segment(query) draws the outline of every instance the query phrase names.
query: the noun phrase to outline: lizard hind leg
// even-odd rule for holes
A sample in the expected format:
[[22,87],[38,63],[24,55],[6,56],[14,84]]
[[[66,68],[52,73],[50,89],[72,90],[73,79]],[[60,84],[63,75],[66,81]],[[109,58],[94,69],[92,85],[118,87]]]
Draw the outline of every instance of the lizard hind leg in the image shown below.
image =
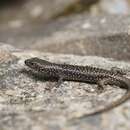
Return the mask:
[[104,86],[109,84],[111,81],[111,79],[105,79],[107,78],[100,80],[99,80],[97,84],[98,84],[98,91],[96,92],[101,93],[102,93],[104,89]]

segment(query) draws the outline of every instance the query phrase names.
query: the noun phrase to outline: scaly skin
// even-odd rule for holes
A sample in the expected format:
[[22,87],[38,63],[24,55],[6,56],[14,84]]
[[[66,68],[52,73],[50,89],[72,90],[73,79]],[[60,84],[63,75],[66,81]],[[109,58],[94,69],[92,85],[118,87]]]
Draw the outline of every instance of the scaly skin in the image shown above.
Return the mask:
[[117,68],[112,68],[111,70],[107,70],[99,68],[88,66],[80,66],[76,65],[60,64],[53,63],[37,58],[33,58],[25,60],[25,64],[34,71],[38,73],[44,77],[57,78],[59,83],[61,83],[65,80],[74,81],[84,82],[94,84],[98,84],[98,88],[102,90],[104,85],[108,85],[106,84],[112,85],[116,85],[122,88],[128,89],[125,95],[117,101],[113,102],[105,108],[102,109],[89,114],[87,115],[91,115],[96,114],[106,111],[107,111],[121,104],[126,101],[130,98],[130,79],[129,79],[123,76],[126,74],[121,70]]

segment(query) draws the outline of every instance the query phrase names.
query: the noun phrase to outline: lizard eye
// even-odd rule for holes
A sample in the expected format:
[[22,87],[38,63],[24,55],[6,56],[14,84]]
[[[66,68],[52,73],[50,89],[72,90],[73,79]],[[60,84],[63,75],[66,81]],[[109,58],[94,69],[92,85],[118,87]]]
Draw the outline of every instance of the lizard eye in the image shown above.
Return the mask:
[[32,66],[36,65],[32,62],[29,64]]
[[36,63],[31,61],[32,60],[25,60],[25,64],[30,67],[34,67]]

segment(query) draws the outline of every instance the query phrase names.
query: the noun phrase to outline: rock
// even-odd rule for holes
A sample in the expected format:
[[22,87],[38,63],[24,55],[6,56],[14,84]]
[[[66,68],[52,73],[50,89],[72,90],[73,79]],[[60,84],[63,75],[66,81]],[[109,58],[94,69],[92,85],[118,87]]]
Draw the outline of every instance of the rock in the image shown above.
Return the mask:
[[63,19],[60,21],[56,21],[56,22],[49,25],[49,28],[46,28],[43,34],[46,34],[40,40],[40,38],[34,42],[33,43],[30,47],[30,48],[35,49],[46,52],[61,53],[71,54],[86,55],[93,55],[106,57],[115,58],[119,60],[129,60],[130,58],[130,44],[129,27],[130,20],[129,16],[119,16],[115,15],[111,16],[88,17],[84,14],[85,15],[69,18],[71,19]]
[[5,4],[3,0],[3,5],[1,2],[0,5],[0,10],[1,8],[0,15],[0,19],[3,19],[0,22],[4,27],[9,26],[11,28],[20,28],[22,25],[22,27],[26,25],[29,26],[31,23],[31,25],[39,23],[41,20],[43,25],[43,23],[48,21],[52,18],[59,13],[60,13],[65,10],[68,6],[72,5],[78,2],[78,0],[54,0],[56,1],[48,0],[30,0],[32,1],[24,0],[23,1],[17,0],[13,0],[10,2],[11,1],[6,1]]
[[109,14],[121,14],[119,15],[124,14],[126,14],[124,15],[129,14],[130,8],[129,10],[130,6],[128,0],[108,0],[110,1],[106,0],[101,0],[99,4],[100,8],[101,11]]
[[45,25],[44,27],[41,23],[37,26],[35,26],[29,27],[25,26],[18,30],[16,29],[8,29],[0,30],[0,40],[4,42],[9,43],[21,48],[28,48],[38,50],[45,52],[61,53],[68,54],[89,55],[93,55],[106,57],[115,58],[119,60],[129,60],[130,58],[130,29],[129,25],[130,21],[130,17],[128,16],[120,16],[116,15],[108,16],[98,16],[94,17],[94,16],[89,17],[85,12],[85,14],[73,16],[70,17],[57,20]]
[[[45,81],[28,73],[29,69],[25,66],[24,61],[29,58],[33,57],[37,57],[57,63],[63,63],[83,65],[90,65],[106,69],[110,69],[110,68],[115,66],[123,69],[130,70],[130,62],[119,62],[112,59],[106,59],[101,57],[93,56],[84,56],[68,55],[48,53],[42,53],[37,51],[19,50],[17,49],[13,51],[12,49],[4,50],[2,45],[0,45],[0,129],[5,130],[15,130],[13,129],[22,130],[35,130],[33,129],[42,130],[42,129],[49,130],[60,130],[64,129],[69,130],[81,129],[79,130],[89,129],[98,130],[102,129],[106,130],[125,129],[130,128],[130,117],[129,115],[130,111],[129,106],[129,101],[110,111],[106,113],[101,114],[94,116],[86,117],[85,115],[91,112],[98,110],[116,100],[122,96],[126,91],[116,87],[107,86],[102,94],[97,94],[96,87],[98,85],[91,85],[86,83],[72,82],[68,82],[66,81],[56,89],[56,82]],[[84,118],[78,118],[84,116]],[[7,45],[8,49],[10,47]]]

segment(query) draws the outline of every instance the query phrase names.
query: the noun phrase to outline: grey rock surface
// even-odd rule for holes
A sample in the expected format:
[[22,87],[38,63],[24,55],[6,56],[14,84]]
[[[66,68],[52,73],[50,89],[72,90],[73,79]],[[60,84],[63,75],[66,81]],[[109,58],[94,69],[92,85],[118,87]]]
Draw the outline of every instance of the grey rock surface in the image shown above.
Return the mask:
[[[56,88],[56,82],[45,81],[27,73],[28,69],[24,63],[25,59],[33,57],[37,57],[54,62],[59,63],[65,63],[83,65],[90,65],[106,69],[110,69],[110,68],[115,66],[123,69],[130,70],[130,62],[116,61],[113,59],[106,59],[101,57],[91,56],[84,56],[68,55],[47,53],[43,53],[36,51],[32,51],[26,50],[26,51],[15,49],[15,48],[5,44],[0,44],[0,129],[3,130],[15,130],[13,129],[22,130],[71,130],[79,129],[82,130],[90,129],[97,130],[110,130],[121,129],[126,130],[130,128],[130,108],[130,101],[129,101],[114,109],[106,113],[101,114],[94,116],[79,118],[91,112],[98,110],[121,97],[126,91],[117,87],[107,86],[102,94],[98,94],[96,90],[97,85],[92,85],[84,83],[74,82],[65,82],[58,88]],[[127,76],[129,79],[129,74]]]
[[50,20],[52,18],[56,15],[63,11],[69,6],[76,3],[78,0],[43,0],[14,0],[12,1],[6,1],[5,4],[1,4],[5,2],[4,1],[0,3],[0,20],[1,18],[0,24],[1,26],[6,27],[7,25],[12,27],[16,28],[27,25],[29,26],[29,24],[34,25],[32,24],[37,24],[41,21],[43,23]]
[[130,13],[129,14],[130,10],[130,4],[129,0],[108,0],[110,1],[106,0],[100,0],[96,5],[92,6],[90,13],[96,15],[104,14],[109,15],[115,14],[124,15],[129,15]]
[[11,28],[9,27],[5,29],[0,29],[0,41],[1,41],[12,44],[18,47],[23,48],[28,48],[38,50],[45,52],[62,53],[68,54],[89,55],[94,55],[106,57],[115,58],[119,60],[129,60],[130,58],[130,17],[128,16],[120,16],[116,15],[108,16],[99,16],[95,17],[93,16],[89,17],[86,13],[81,15],[72,16],[54,21],[51,23],[45,25],[41,24],[37,26],[33,26],[29,27],[28,26],[24,26],[20,28]]

